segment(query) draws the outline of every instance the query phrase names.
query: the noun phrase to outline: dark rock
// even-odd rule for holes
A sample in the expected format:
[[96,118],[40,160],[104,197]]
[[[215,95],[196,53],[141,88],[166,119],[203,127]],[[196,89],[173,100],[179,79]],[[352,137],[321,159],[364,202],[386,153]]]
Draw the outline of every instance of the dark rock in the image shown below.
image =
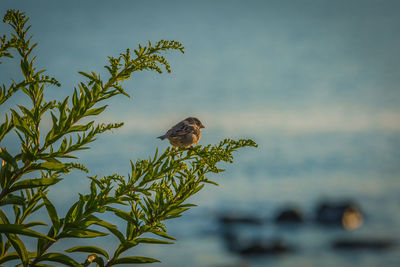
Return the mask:
[[284,253],[291,252],[292,250],[286,243],[281,240],[276,240],[272,241],[263,241],[265,242],[257,241],[253,242],[237,250],[236,252],[242,255],[250,256],[273,255],[278,255]]
[[337,240],[333,242],[332,247],[336,249],[345,250],[385,250],[393,248],[396,244],[396,242],[392,240],[386,239],[340,239],[342,240]]
[[321,224],[331,226],[341,226],[348,230],[352,230],[358,228],[362,225],[363,221],[363,217],[360,208],[356,205],[350,202],[337,202],[333,203],[329,202],[323,202],[317,207],[316,212],[316,221]]
[[224,230],[226,231],[221,231],[221,237],[223,240],[226,247],[229,251],[235,251],[237,250],[240,243],[241,243],[238,236],[232,231],[230,230]]
[[280,223],[302,223],[304,222],[304,218],[301,212],[297,209],[293,209],[295,208],[291,209],[286,209],[278,213],[278,214],[275,218],[275,222]]
[[236,215],[231,214],[231,215],[226,214],[218,216],[218,220],[219,222],[226,225],[235,224],[244,224],[259,225],[261,224],[261,220],[258,218],[247,216],[235,214]]
[[224,213],[226,214],[220,214],[217,218],[220,224],[219,229],[220,235],[225,244],[226,247],[229,251],[234,252],[238,251],[241,247],[243,243],[243,237],[241,234],[243,228],[250,229],[254,228],[255,232],[261,223],[261,219],[253,217],[244,215],[240,213],[228,213],[230,214]]

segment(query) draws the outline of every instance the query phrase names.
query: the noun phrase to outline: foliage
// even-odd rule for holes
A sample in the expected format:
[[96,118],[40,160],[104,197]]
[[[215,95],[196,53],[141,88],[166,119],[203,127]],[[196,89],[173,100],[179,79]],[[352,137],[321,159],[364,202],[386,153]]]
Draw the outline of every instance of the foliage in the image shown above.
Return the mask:
[[[18,105],[18,109],[10,109],[10,114],[1,114],[5,117],[0,127],[0,141],[12,131],[19,137],[21,151],[14,156],[1,146],[0,155],[2,162],[0,177],[1,190],[0,197],[0,265],[13,261],[22,266],[50,266],[48,262],[73,266],[88,266],[92,263],[102,266],[110,266],[118,264],[149,263],[158,261],[151,258],[135,256],[121,256],[124,252],[142,243],[161,244],[171,244],[175,239],[167,234],[163,221],[180,216],[193,205],[186,203],[187,199],[202,189],[205,183],[214,183],[205,175],[224,171],[216,166],[220,161],[233,162],[232,152],[242,147],[257,145],[251,140],[224,140],[217,145],[199,146],[189,149],[167,149],[162,154],[157,152],[147,160],[131,161],[131,173],[126,177],[116,174],[104,177],[90,176],[90,194],[79,194],[79,198],[63,217],[47,196],[51,187],[60,182],[74,169],[88,172],[87,168],[77,160],[73,153],[79,150],[88,149],[87,145],[95,140],[96,136],[112,129],[121,127],[124,123],[98,124],[92,122],[81,124],[83,118],[100,115],[106,108],[105,100],[117,95],[128,95],[121,86],[121,82],[130,78],[135,71],[154,70],[161,73],[163,68],[170,72],[170,66],[162,54],[166,50],[178,50],[184,53],[184,47],[179,42],[162,40],[154,44],[149,42],[147,46],[139,46],[132,55],[129,49],[117,57],[109,57],[107,68],[110,76],[104,82],[97,73],[78,72],[87,80],[76,87],[71,98],[67,97],[62,101],[45,101],[44,89],[49,86],[61,86],[57,80],[44,74],[45,70],[38,70],[34,67],[35,57],[31,54],[36,45],[28,34],[27,18],[22,12],[9,10],[4,17],[4,22],[10,25],[14,32],[10,37],[5,35],[1,37],[0,57],[13,58],[12,50],[18,55],[23,79],[17,82],[13,80],[9,86],[3,84],[0,89],[0,106],[18,91],[22,91],[31,101],[32,107]],[[52,245],[65,238],[94,238],[112,234],[118,242],[115,250],[111,253],[97,246],[76,246],[61,252],[49,252]],[[99,216],[112,213],[126,225],[124,231]],[[42,208],[47,211],[51,224],[28,219]],[[36,251],[29,251],[20,236],[35,239]],[[52,120],[51,128],[45,131],[39,126],[46,113]],[[75,252],[88,253],[84,263],[79,263],[69,255]],[[47,230],[39,232],[33,227],[40,227]],[[142,237],[149,232],[153,237]]]

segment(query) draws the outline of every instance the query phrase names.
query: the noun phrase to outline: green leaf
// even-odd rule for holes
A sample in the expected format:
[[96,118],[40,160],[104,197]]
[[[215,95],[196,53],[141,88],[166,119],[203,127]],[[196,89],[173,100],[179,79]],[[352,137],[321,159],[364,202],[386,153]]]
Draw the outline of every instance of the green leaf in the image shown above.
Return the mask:
[[[0,264],[2,267],[2,264],[9,261],[14,260],[20,259],[20,257],[18,253],[16,252],[10,252],[12,253],[7,253],[7,254],[1,257],[0,258]],[[28,258],[31,258],[36,257],[36,253],[30,252],[28,252]],[[36,265],[34,266],[38,266],[40,265]]]
[[4,210],[0,209],[0,218],[2,223],[10,224],[9,223],[9,221],[6,215],[3,211]]
[[5,249],[4,246],[6,244],[3,244],[3,238],[1,234],[0,235],[0,255],[3,255],[5,251],[3,250]]
[[158,260],[153,258],[136,256],[132,256],[130,257],[126,257],[120,258],[114,261],[113,260],[113,264],[131,264],[144,263],[148,263],[161,262]]
[[79,125],[73,126],[68,129],[68,133],[82,131],[86,131],[93,125],[94,121],[89,122],[88,124],[84,125]]
[[21,197],[15,195],[9,194],[4,198],[4,199],[0,201],[0,206],[9,205],[9,204],[24,205],[25,203],[25,199]]
[[38,261],[40,262],[43,261],[48,261],[60,263],[69,266],[81,266],[80,264],[68,256],[64,254],[60,253],[48,253],[41,256]]
[[79,201],[75,203],[70,207],[70,208],[65,216],[65,222],[72,222],[74,219],[72,215],[74,213],[76,213],[76,211],[75,211],[77,208]]
[[78,71],[78,73],[90,79],[91,80],[93,80],[94,77],[91,75],[82,71]]
[[[175,208],[171,210],[166,214],[169,216],[180,216],[182,215],[180,214],[189,209],[188,207],[186,208]],[[190,193],[193,194],[195,193]],[[174,218],[176,217],[171,217]]]
[[66,167],[66,165],[60,162],[43,162],[39,164],[38,163],[38,168],[42,169],[51,170],[60,170]]
[[49,186],[57,183],[63,179],[61,178],[43,178],[41,179],[29,179],[23,180],[14,184],[8,191],[9,192],[11,192],[23,189],[31,189],[37,187],[45,186]]
[[107,107],[107,105],[104,106],[99,108],[95,108],[87,110],[84,115],[84,116],[88,116],[97,115],[103,112]]
[[35,263],[35,267],[57,267],[54,265],[52,265],[40,263]]
[[98,264],[98,266],[96,267],[104,267],[105,265],[104,261],[102,257],[97,257],[92,261],[94,262]]
[[[12,130],[14,126],[12,122],[9,123],[9,120],[7,115],[6,113],[5,120],[0,126],[0,142],[3,139],[6,134]],[[1,101],[0,99],[0,103],[1,105]]]
[[88,256],[86,260],[82,265],[84,267],[90,266],[93,262],[96,263],[97,263],[97,267],[103,267],[105,266],[104,261],[102,257],[97,256],[97,254],[93,253]]
[[60,146],[58,151],[61,152],[65,152],[65,150],[67,146],[68,143],[67,138],[64,137],[62,142]]
[[123,219],[129,222],[135,222],[130,213],[122,210],[111,207],[107,207],[107,210],[110,211],[114,212],[114,214],[122,219]]
[[43,193],[42,196],[41,196],[46,207],[46,209],[54,227],[55,231],[56,234],[60,228],[60,221],[56,210],[54,206]]
[[17,252],[13,252],[9,253],[1,257],[0,258],[0,264],[2,264],[9,261],[14,260],[20,259],[19,258],[19,256]]
[[158,236],[166,238],[172,240],[176,240],[174,237],[170,236],[164,232],[160,231],[151,231],[152,233],[158,235]]
[[[24,244],[18,237],[16,234],[9,234],[7,233],[6,235],[8,239],[17,253],[18,253],[19,257],[24,265],[25,266],[27,265],[29,258],[28,252]],[[2,229],[1,228],[2,225],[0,225],[0,232],[3,233]]]
[[125,242],[125,238],[123,234],[118,230],[117,226],[114,225],[105,221],[99,221],[94,223],[95,224],[99,226],[103,227],[110,231],[113,235],[117,237],[121,243]]
[[124,252],[137,245],[139,244],[134,240],[129,240],[131,241],[125,241],[121,242],[117,249],[115,250],[113,258],[117,258]]
[[108,253],[104,250],[98,247],[92,246],[77,246],[70,248],[64,251],[71,253],[72,252],[84,252],[95,253],[100,254],[104,256],[108,259],[109,259],[109,257]]
[[160,244],[174,244],[174,242],[173,242],[162,240],[155,239],[151,238],[138,238],[134,240],[139,243],[143,243]]
[[216,186],[219,186],[219,184],[211,180],[207,179],[205,179],[204,182],[207,183],[212,184]]
[[[50,243],[50,241],[45,239],[38,239],[37,242],[36,250],[39,255],[40,255],[44,252],[44,248]],[[49,236],[53,237],[54,235],[54,227],[50,227],[49,232],[48,230],[47,236]]]
[[37,221],[32,221],[34,222],[30,222],[23,225],[26,225],[24,226],[28,228],[36,226],[47,226],[47,224],[43,222]]
[[83,211],[83,207],[85,203],[85,201],[83,195],[79,194],[79,201],[77,201],[77,204],[75,209],[73,210],[71,215],[72,221],[76,221],[77,218],[81,216]]
[[28,229],[26,225],[20,224],[22,225],[8,224],[0,224],[0,232],[2,233],[13,234],[17,234],[34,237],[38,238],[42,238],[47,239],[51,241],[55,241],[55,240],[47,236],[35,231]]
[[101,232],[96,230],[88,229],[82,230],[84,229],[73,229],[64,234],[63,234],[59,237],[68,238],[91,238],[108,235],[108,233]]
[[4,163],[4,161],[11,164],[14,168],[18,168],[15,158],[10,154],[8,152],[5,148],[1,149],[0,147],[0,157],[3,161]]

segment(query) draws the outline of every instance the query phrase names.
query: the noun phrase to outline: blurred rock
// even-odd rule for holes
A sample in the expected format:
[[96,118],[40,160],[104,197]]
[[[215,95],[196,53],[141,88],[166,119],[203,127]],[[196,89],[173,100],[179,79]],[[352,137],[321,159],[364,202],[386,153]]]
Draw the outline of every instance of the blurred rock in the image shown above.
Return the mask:
[[304,218],[303,215],[299,209],[291,208],[289,209],[285,209],[279,212],[278,213],[275,218],[275,222],[280,223],[302,223],[304,222]]
[[237,250],[236,252],[242,255],[251,256],[272,255],[276,255],[284,253],[290,252],[293,250],[286,243],[281,240],[265,240],[261,241],[254,241],[251,243]]
[[260,219],[258,218],[253,217],[240,214],[222,214],[218,216],[218,221],[223,224],[227,225],[232,224],[244,224],[259,225],[262,223]]
[[334,203],[330,202],[323,202],[317,207],[316,212],[316,221],[321,224],[331,226],[341,226],[347,230],[353,230],[359,228],[363,223],[363,216],[359,207],[353,203],[345,201],[347,202],[338,202]]
[[233,212],[229,213],[222,213],[218,215],[217,219],[219,223],[219,232],[221,237],[224,242],[227,249],[232,252],[236,252],[240,249],[243,243],[243,239],[242,230],[245,229],[252,229],[249,231],[258,231],[258,228],[262,223],[261,219],[246,215],[239,212]]
[[386,239],[340,239],[333,242],[332,245],[333,248],[343,250],[364,250],[362,249],[371,250],[385,250],[393,248],[396,244],[396,242],[392,240]]
[[[233,253],[243,255],[249,256],[268,255],[274,255],[292,251],[292,250],[286,243],[281,240],[274,239],[258,238],[250,237],[245,235],[236,227],[230,227],[234,225],[229,224],[225,227],[220,230],[220,236],[222,239],[227,250]],[[245,227],[253,227],[254,225],[250,224]],[[257,231],[259,230],[256,228],[251,228]]]

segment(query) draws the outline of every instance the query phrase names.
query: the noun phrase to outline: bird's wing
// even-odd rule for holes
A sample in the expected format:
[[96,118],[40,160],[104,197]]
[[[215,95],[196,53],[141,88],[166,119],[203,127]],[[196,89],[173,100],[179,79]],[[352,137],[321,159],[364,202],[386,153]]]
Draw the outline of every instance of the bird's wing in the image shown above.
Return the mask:
[[172,127],[167,131],[165,135],[166,137],[170,137],[179,129],[183,128],[184,124],[184,122],[182,121]]
[[176,125],[167,132],[166,136],[170,137],[174,137],[181,136],[191,133],[192,133],[196,130],[195,129],[194,125],[190,125],[182,122]]

